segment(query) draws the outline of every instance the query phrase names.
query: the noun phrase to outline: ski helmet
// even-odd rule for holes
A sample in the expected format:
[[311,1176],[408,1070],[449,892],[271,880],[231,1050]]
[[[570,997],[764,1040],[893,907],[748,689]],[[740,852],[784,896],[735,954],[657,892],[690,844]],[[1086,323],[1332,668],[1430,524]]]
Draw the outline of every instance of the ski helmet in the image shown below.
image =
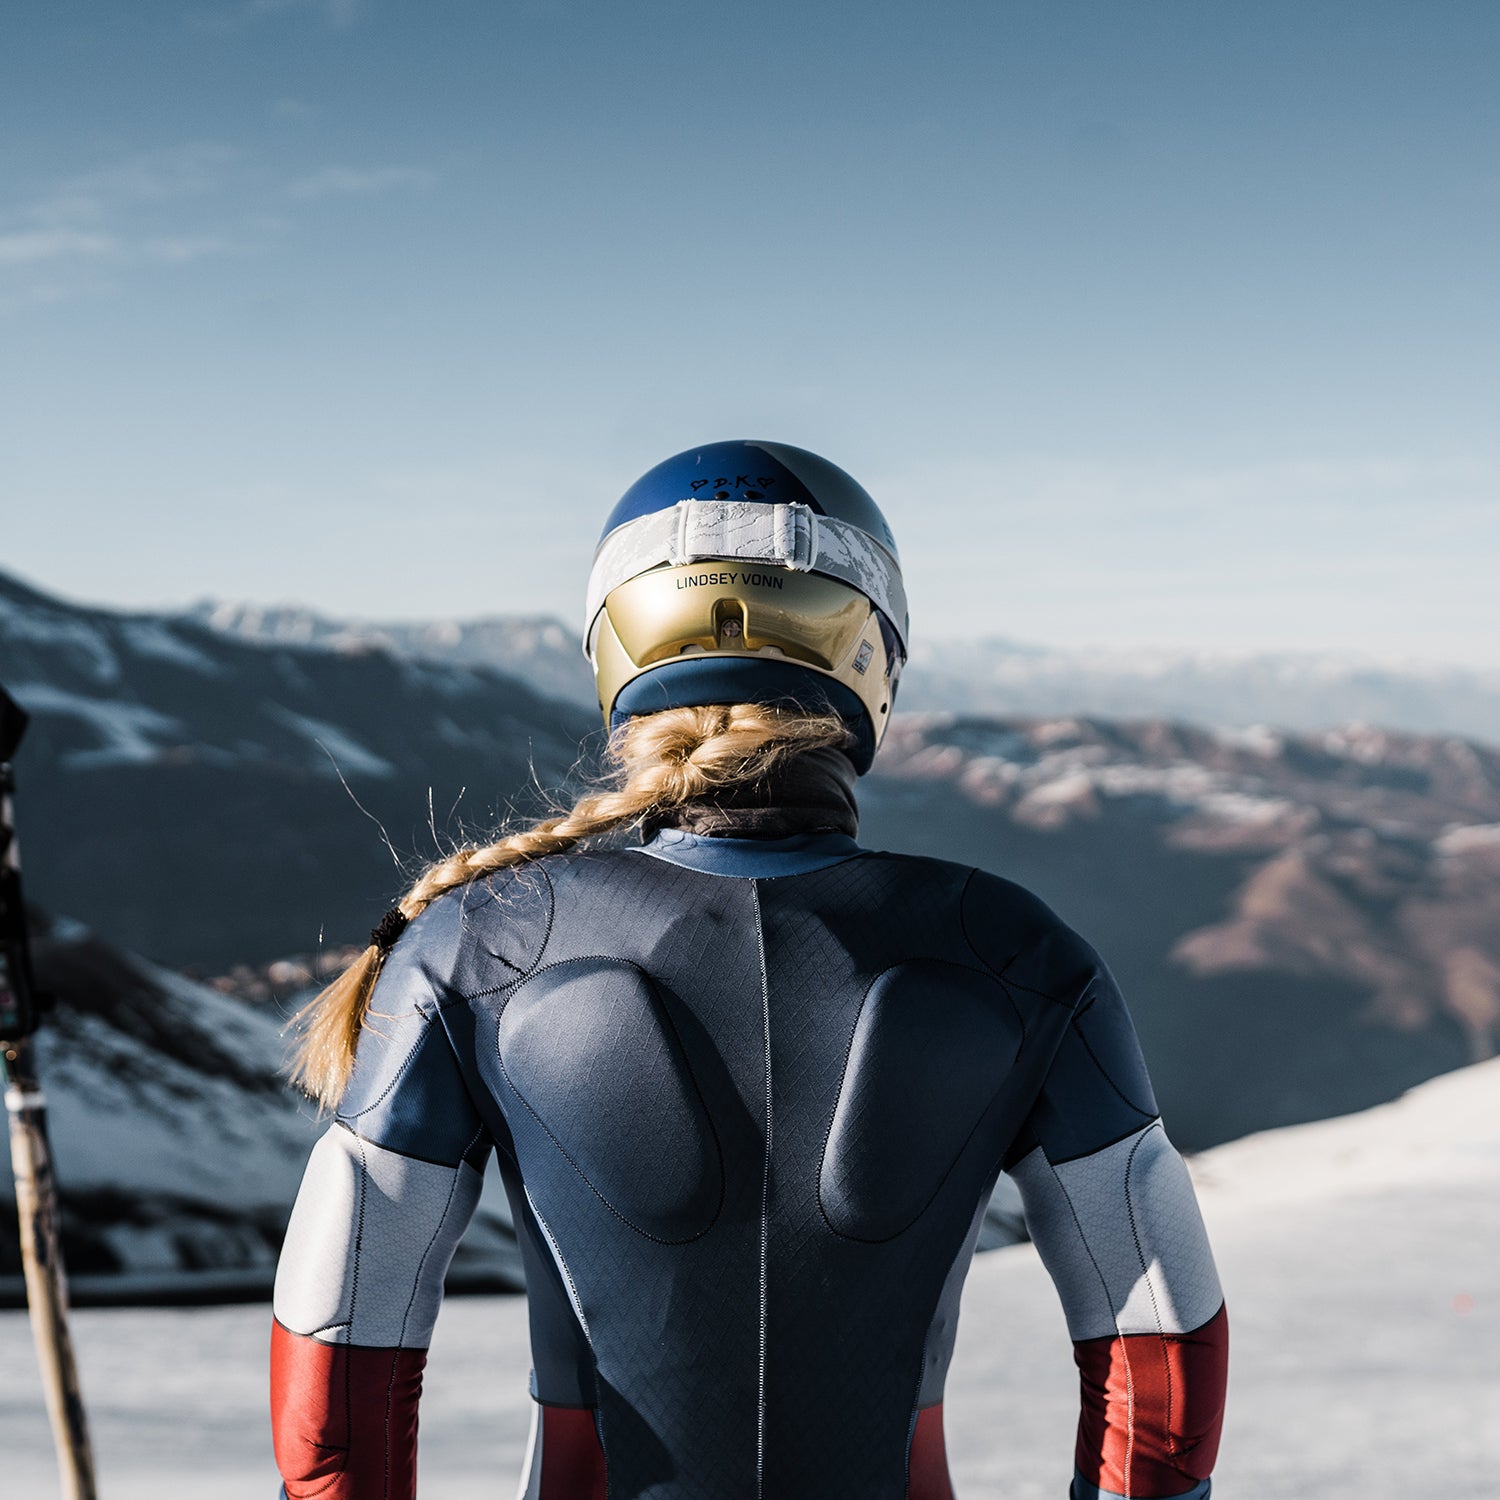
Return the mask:
[[631,717],[679,706],[756,702],[838,712],[856,738],[849,752],[859,772],[867,770],[887,725],[907,647],[907,609],[895,539],[874,500],[849,474],[818,455],[786,444],[734,440],[686,450],[655,466],[629,488],[608,517],[589,581],[584,647],[595,673],[601,707],[611,730]]

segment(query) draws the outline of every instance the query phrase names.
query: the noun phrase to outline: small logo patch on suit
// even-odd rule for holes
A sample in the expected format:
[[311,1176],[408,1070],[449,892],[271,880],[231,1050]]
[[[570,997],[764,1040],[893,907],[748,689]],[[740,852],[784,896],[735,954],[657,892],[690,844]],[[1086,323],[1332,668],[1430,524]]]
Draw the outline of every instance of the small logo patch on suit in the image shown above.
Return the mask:
[[854,670],[864,675],[873,656],[874,647],[870,641],[866,640],[861,642],[858,652],[853,663]]

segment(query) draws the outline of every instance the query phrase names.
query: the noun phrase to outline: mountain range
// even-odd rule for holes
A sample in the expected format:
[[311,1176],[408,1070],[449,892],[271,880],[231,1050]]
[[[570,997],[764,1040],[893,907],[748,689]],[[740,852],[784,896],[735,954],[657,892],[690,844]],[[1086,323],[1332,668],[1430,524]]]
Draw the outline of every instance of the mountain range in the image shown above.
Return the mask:
[[[1002,638],[930,641],[918,634],[899,692],[903,711],[1007,715],[1165,718],[1224,727],[1244,727],[1262,723],[1310,730],[1358,721],[1416,733],[1447,734],[1500,743],[1500,671],[1381,661],[1333,652],[1268,652],[1231,655],[1185,650],[1114,647],[1049,647]],[[594,709],[593,684],[574,629],[547,617],[499,617],[419,622],[332,619],[305,608],[210,601],[192,607],[191,618],[246,640],[347,649],[376,647],[409,657],[487,665],[519,676],[544,692]]]
[[488,828],[514,806],[537,811],[541,791],[565,783],[598,719],[487,666],[409,659],[366,645],[339,651],[241,640],[179,616],[120,613],[66,604],[0,575],[0,680],[34,718],[17,763],[17,820],[32,899],[159,963],[213,973],[242,959],[260,960],[362,935],[407,882],[406,871],[445,850],[472,826]]
[[[1381,1103],[1424,1079],[1495,1053],[1500,1028],[1500,751],[1474,740],[1352,725],[1314,730],[1199,726],[1160,717],[946,714],[899,714],[861,795],[863,843],[972,862],[1032,887],[1102,951],[1128,995],[1173,1137],[1186,1149]],[[258,1082],[243,1085],[250,1120],[278,1087],[272,1055],[287,1010],[352,950],[421,861],[511,811],[533,812],[590,766],[598,745],[597,714],[478,660],[435,659],[410,642],[259,634],[181,615],[125,613],[72,605],[0,576],[0,679],[35,717],[16,764],[25,877],[33,901],[90,931],[88,943],[147,957],[117,962],[146,981],[117,979],[140,1073],[170,1041],[139,1018],[202,1015],[210,1039],[223,1015],[258,1042]],[[60,1088],[114,1098],[93,1073],[69,1083],[68,1037],[106,1057],[85,998],[50,1036]],[[99,1140],[99,1167],[62,1165],[79,1188],[111,1180],[114,1133],[93,1137],[83,1124],[63,1135],[74,1164]],[[289,1189],[285,1177],[247,1194],[239,1234],[264,1236],[269,1202]],[[146,1160],[163,1136],[142,1103]],[[572,651],[530,621],[537,650]],[[112,990],[86,966],[73,992]],[[215,1110],[207,1104],[180,1127],[190,1140]],[[201,1224],[184,1241],[213,1264]],[[287,1135],[276,1152],[300,1156],[306,1135]]]
[[1464,741],[1354,727],[1311,734],[1203,729],[1159,720],[987,719],[946,715],[897,718],[862,795],[863,833],[879,843],[985,866],[1031,887],[1098,946],[1120,978],[1143,1040],[1165,1116],[1182,1144],[1200,1149],[1248,1132],[1367,1107],[1439,1072],[1495,1055],[1500,1028],[1500,751]]

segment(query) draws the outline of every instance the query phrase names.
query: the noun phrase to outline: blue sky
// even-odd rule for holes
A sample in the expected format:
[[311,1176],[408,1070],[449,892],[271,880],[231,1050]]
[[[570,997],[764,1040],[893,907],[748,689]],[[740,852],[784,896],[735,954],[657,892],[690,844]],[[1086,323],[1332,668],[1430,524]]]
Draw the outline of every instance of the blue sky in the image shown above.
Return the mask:
[[1500,562],[1500,9],[1489,3],[1073,3],[611,3],[348,0],[138,0],[128,5],[15,0],[0,16],[0,565],[73,597],[149,606],[223,595],[388,617],[546,610],[575,620],[597,527],[617,494],[659,457],[703,440],[754,435],[813,446],[857,474],[891,515],[911,579],[914,627],[928,637],[990,633],[1050,643],[1356,650],[1379,656],[1496,664]]

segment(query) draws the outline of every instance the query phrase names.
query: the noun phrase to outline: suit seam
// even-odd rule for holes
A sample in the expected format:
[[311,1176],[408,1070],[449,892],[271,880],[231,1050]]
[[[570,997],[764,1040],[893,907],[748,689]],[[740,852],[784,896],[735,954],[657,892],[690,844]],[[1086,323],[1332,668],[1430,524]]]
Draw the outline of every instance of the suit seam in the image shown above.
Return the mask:
[[1099,997],[1097,988],[1100,975],[1096,972],[1090,979],[1079,996],[1075,1006],[1075,1019],[1080,1019],[1085,1015],[1097,1004]]
[[760,1222],[760,1238],[757,1405],[757,1498],[763,1500],[765,1492],[765,1448],[767,1392],[769,1215],[769,1196],[773,1139],[773,1087],[768,965],[758,881],[751,880],[750,884],[762,990],[765,1079],[765,1133]]
[[399,1347],[392,1351],[387,1383],[385,1411],[383,1454],[383,1477],[382,1500],[390,1500],[391,1466],[392,1449],[391,1420],[400,1351]]
[[[421,1017],[421,1030],[414,1040],[392,1078],[378,1096],[354,1112],[339,1111],[337,1120],[355,1120],[379,1107],[398,1086],[413,1066],[417,1053],[428,1038],[435,1015],[414,1006],[412,1013]],[[393,1019],[402,1020],[403,1016],[397,1015]]]
[[[490,954],[515,972],[517,977],[502,984],[471,992],[457,992],[452,1000],[438,1003],[437,1010],[442,1011],[512,988],[541,971],[553,934],[556,911],[556,891],[550,877],[538,859],[525,862],[529,869],[540,875],[546,886],[547,910],[543,934],[531,967],[524,970],[497,953]],[[500,905],[500,893],[490,886],[491,898],[496,905]],[[487,886],[493,877],[483,877]]]
[[406,1333],[412,1310],[421,1286],[422,1278],[428,1260],[443,1231],[452,1209],[460,1178],[461,1166],[451,1169],[453,1174],[443,1208],[436,1225],[413,1274],[412,1287],[398,1336],[398,1348],[405,1348]]
[[537,1207],[527,1191],[526,1201],[537,1224],[548,1245],[555,1262],[569,1292],[571,1305],[590,1350],[594,1352],[593,1341],[586,1317],[582,1310],[582,1300],[571,1268],[568,1264],[550,1226]]
[[[1126,1456],[1124,1469],[1127,1495],[1130,1489],[1129,1477],[1133,1453],[1134,1431],[1134,1382],[1128,1347],[1121,1332],[1109,1286],[1081,1224],[1071,1196],[1055,1166],[1042,1149],[1041,1155],[1068,1209],[1080,1242],[1097,1276],[1114,1328],[1113,1339],[1119,1344],[1125,1369],[1126,1389]],[[1107,1431],[1109,1395],[1106,1382],[1103,1419]]]
[[1121,1337],[1118,1318],[1115,1314],[1107,1280],[1102,1272],[1077,1213],[1073,1200],[1055,1165],[1042,1148],[1041,1155],[1067,1207],[1079,1240],[1092,1266],[1109,1307],[1114,1328],[1114,1337]]
[[1090,1159],[1148,1130],[1160,1122],[1160,1116],[1152,1116],[1145,1125],[1136,1124],[1111,1139],[1102,1142],[1083,1151],[1048,1159],[1055,1168]]
[[480,990],[461,994],[440,1007],[445,1010],[454,1006],[497,995],[509,990],[514,990],[547,972],[560,967],[583,962],[599,962],[622,963],[646,973],[640,966],[613,953],[583,953],[545,963],[539,962],[519,978]]
[[983,968],[1004,986],[1015,988],[1071,1010],[1078,1004],[1077,998],[1071,1001],[1065,1001],[1044,991],[1034,989],[1006,976],[1006,971],[1021,955],[1024,949],[1016,951],[1001,969],[997,969],[982,954],[971,937],[966,913],[967,901],[970,889],[980,870],[976,867],[970,869],[959,894],[957,906],[960,932],[966,946]]
[[1156,1334],[1164,1369],[1166,1400],[1165,1434],[1167,1451],[1175,1457],[1176,1451],[1171,1419],[1173,1398],[1169,1344],[1163,1324],[1154,1286],[1141,1241],[1130,1184],[1131,1173],[1136,1155],[1153,1130],[1161,1128],[1157,1123],[1142,1131],[1140,1138],[1132,1148],[1126,1161],[1124,1186],[1127,1210],[1137,1257],[1151,1302],[1156,1328]]
[[469,1139],[458,1161],[447,1161],[396,1148],[370,1137],[365,1136],[344,1119],[335,1119],[334,1125],[362,1143],[394,1156],[447,1170],[455,1170],[467,1166],[470,1170],[479,1171],[466,1160],[468,1154],[485,1134],[485,1128],[482,1124]]
[[[1016,989],[1041,995],[1039,991],[1028,991],[1026,986],[1017,984],[1005,976],[1005,969],[996,970],[984,957],[970,940],[964,925],[962,898],[961,896],[959,911],[960,927],[967,948],[980,967],[977,971],[948,959],[928,959],[924,961],[947,964],[963,969],[967,972],[978,972],[994,981],[1004,993],[1021,1029],[1023,1048],[1028,1034],[1027,1020],[1011,991]],[[1046,1000],[1052,997],[1042,995]]]
[[920,1403],[923,1380],[925,1375],[927,1350],[931,1335],[931,1323],[936,1314],[936,1306],[941,1304],[943,1288],[940,1284],[937,1303],[928,1319],[928,1324],[923,1337],[917,1372],[917,1379],[913,1393],[908,1425],[908,1438],[905,1447],[904,1485],[903,1496],[909,1496],[911,1485],[911,1461],[917,1425],[921,1409]]
[[1012,977],[1008,977],[1008,969],[1022,956],[1019,952],[1010,958],[999,973],[1005,983],[1028,994],[1034,995],[1071,1011],[1076,1011],[1095,983],[1095,979],[1091,977],[1082,990],[1072,1000],[1066,1000],[1054,994],[1026,985]]
[[[348,1326],[349,1341],[352,1345],[356,1312],[361,1254],[369,1173],[365,1144],[359,1137],[354,1136],[359,1156],[359,1191],[352,1262]],[[351,1453],[353,1445],[353,1361],[346,1349],[343,1361],[344,1370],[345,1430],[349,1439]]]
[[1102,1063],[1089,1042],[1082,1028],[1075,1017],[1072,1028],[1101,1076],[1111,1089],[1124,1104],[1147,1121],[1155,1120],[1160,1112],[1156,1110],[1146,1110],[1125,1094]]

